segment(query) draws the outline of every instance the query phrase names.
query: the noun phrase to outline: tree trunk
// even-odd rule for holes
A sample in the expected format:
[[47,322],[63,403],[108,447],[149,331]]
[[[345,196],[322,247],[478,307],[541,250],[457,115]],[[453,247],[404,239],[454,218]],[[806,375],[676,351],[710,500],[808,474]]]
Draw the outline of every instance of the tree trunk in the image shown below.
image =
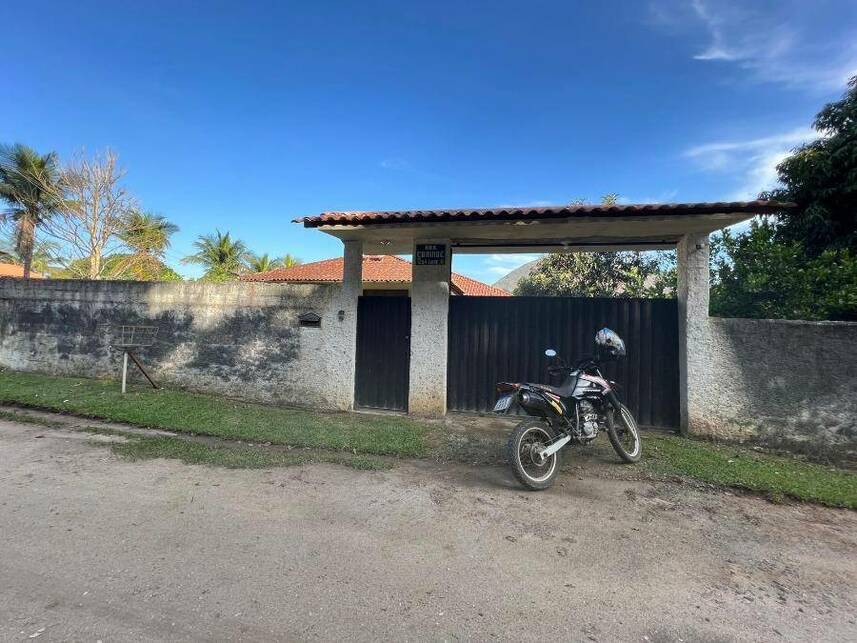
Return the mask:
[[17,241],[18,251],[21,256],[23,265],[23,279],[30,279],[35,231],[35,222],[29,217],[24,215],[19,222],[18,239]]
[[89,278],[93,280],[97,280],[101,278],[101,258],[100,249],[92,248],[90,255],[90,263]]

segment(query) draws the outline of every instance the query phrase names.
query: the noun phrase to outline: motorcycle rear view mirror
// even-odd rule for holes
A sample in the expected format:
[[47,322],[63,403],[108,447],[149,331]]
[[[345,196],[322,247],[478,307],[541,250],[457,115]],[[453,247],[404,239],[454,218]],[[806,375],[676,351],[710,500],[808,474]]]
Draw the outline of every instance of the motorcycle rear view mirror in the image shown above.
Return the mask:
[[550,348],[545,350],[544,355],[551,358],[558,356],[556,350]]

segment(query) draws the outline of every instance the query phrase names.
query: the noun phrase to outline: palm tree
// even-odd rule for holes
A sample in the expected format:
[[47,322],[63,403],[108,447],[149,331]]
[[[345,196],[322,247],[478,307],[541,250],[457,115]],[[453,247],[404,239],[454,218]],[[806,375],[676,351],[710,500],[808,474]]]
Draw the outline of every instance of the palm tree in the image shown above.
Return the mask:
[[16,230],[15,247],[23,262],[23,277],[29,279],[32,265],[36,227],[57,211],[62,206],[57,187],[59,173],[58,160],[55,153],[40,155],[30,148],[21,144],[0,146],[0,198],[9,205],[9,209],[2,212],[2,216],[15,222]]
[[280,260],[280,266],[284,268],[289,268],[300,264],[302,260],[290,254],[285,254]]
[[[35,241],[32,248],[31,270],[45,274],[59,269],[63,262],[60,252],[60,245],[52,241]],[[0,242],[0,262],[10,263],[23,266],[23,258],[13,243],[5,239]]]
[[267,253],[260,255],[253,255],[249,258],[248,265],[249,272],[258,273],[266,272],[283,267],[282,260],[270,257]]
[[167,267],[164,262],[165,253],[171,244],[170,237],[179,230],[178,226],[168,221],[163,216],[134,210],[128,218],[120,238],[132,251],[125,259],[122,266],[117,266],[121,272],[130,271],[136,278],[146,280],[158,279]]
[[218,230],[212,235],[201,235],[193,245],[197,252],[183,259],[182,263],[202,265],[205,269],[204,279],[211,281],[224,281],[235,278],[247,269],[247,263],[251,256],[244,243],[238,239],[233,240],[228,232],[224,234]]

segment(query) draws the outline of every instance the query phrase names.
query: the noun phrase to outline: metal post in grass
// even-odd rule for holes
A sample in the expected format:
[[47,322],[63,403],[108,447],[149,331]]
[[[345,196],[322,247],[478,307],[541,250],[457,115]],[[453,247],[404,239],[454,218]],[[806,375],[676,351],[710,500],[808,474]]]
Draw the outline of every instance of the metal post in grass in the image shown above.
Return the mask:
[[113,345],[123,351],[122,374],[122,383],[121,387],[122,393],[126,393],[128,361],[129,357],[139,369],[155,390],[159,388],[143,366],[134,351],[140,348],[152,346],[157,335],[158,327],[154,326],[122,325],[119,328],[119,341]]

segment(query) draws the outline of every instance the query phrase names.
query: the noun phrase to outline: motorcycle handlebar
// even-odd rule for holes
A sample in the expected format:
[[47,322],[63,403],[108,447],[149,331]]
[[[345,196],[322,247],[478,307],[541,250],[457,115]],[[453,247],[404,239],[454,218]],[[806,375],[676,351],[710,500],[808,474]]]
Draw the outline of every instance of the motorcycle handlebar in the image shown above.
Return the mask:
[[560,364],[549,366],[547,370],[548,374],[553,375],[560,375],[564,373],[579,370],[586,370],[594,367],[598,368],[598,363],[590,356],[586,356],[577,361],[573,366],[566,364],[562,359]]

